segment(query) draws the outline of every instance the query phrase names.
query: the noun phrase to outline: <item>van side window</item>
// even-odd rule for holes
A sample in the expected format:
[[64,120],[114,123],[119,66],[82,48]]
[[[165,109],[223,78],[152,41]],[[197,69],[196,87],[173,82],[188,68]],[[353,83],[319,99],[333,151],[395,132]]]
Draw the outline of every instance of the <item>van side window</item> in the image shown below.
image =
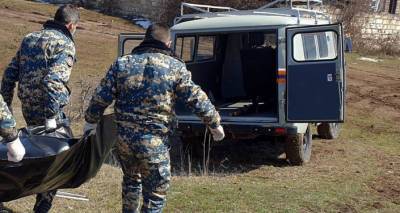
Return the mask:
[[195,37],[193,36],[189,36],[191,37],[179,37],[176,39],[175,46],[175,54],[180,58],[186,62],[190,62],[193,61],[194,57]]
[[215,50],[215,36],[199,36],[198,43],[198,50],[196,56],[196,61],[200,61],[209,60],[214,58]]
[[296,61],[310,61],[327,60],[331,60],[337,58],[337,34],[331,30],[326,32],[304,33],[300,33],[296,34],[293,38],[293,46],[294,50],[293,51],[294,55],[293,56]]
[[275,33],[261,32],[251,32],[245,37],[244,38],[244,47],[247,48],[269,48],[276,49],[277,45],[276,44],[276,35]]

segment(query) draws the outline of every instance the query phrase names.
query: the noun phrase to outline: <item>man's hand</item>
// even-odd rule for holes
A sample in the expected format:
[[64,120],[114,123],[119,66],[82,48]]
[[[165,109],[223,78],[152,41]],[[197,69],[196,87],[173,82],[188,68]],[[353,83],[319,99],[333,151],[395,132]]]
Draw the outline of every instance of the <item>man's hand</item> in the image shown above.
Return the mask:
[[21,142],[19,138],[17,138],[17,139],[11,142],[7,143],[8,153],[7,152],[8,160],[14,162],[18,162],[22,160],[25,154],[25,149]]
[[90,132],[89,135],[95,135],[96,133],[97,124],[95,123],[91,124],[93,123],[90,123],[86,122],[84,127],[83,132],[85,135],[88,132]]
[[212,129],[210,127],[211,134],[213,135],[213,139],[216,141],[222,141],[225,137],[225,135],[223,127],[221,125],[217,127],[218,128]]
[[45,127],[47,131],[49,130],[53,130],[57,129],[57,124],[56,119],[46,119],[45,126]]

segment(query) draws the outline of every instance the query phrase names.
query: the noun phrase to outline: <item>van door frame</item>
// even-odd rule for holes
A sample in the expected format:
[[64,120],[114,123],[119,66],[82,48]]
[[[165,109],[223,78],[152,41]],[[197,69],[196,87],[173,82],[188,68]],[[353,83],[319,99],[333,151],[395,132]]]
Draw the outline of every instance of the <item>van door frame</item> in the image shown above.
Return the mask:
[[[234,30],[230,30],[224,29],[218,30],[212,29],[208,30],[196,31],[192,30],[188,31],[174,31],[172,27],[171,33],[172,45],[172,49],[175,50],[175,45],[177,37],[182,36],[194,36],[196,41],[194,50],[194,54],[193,58],[194,60],[197,53],[198,39],[199,36],[206,36],[224,34],[240,33],[253,32],[275,32],[276,36],[276,42],[277,54],[276,59],[277,63],[276,70],[278,77],[278,68],[285,67],[286,63],[285,56],[285,28],[278,26],[261,26],[259,27],[246,27]],[[278,114],[272,122],[270,118],[263,120],[262,117],[257,117],[255,123],[265,125],[274,125],[278,124],[283,126],[288,122],[285,122],[285,112],[284,107],[285,102],[284,93],[287,85],[276,83],[278,95],[277,93],[276,95],[278,103],[276,104]],[[222,123],[229,124],[236,124],[242,122],[250,123],[254,123],[253,119],[244,118],[242,119],[237,119],[238,121],[228,121]],[[178,117],[188,119],[192,116],[178,116]],[[196,61],[189,61],[191,62],[186,62],[187,65],[192,64]],[[197,122],[201,120],[193,118]],[[283,47],[280,46],[283,45]]]
[[124,50],[124,45],[126,41],[131,40],[144,40],[145,36],[145,34],[141,33],[120,33],[118,37],[118,57],[119,57],[123,56],[125,51]]

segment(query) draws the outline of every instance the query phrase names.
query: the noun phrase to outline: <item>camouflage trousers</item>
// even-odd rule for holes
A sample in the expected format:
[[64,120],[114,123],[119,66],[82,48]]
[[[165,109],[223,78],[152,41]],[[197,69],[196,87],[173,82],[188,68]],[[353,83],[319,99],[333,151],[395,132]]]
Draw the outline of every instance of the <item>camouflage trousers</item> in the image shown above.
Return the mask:
[[117,143],[117,155],[123,171],[122,194],[122,201],[123,205],[122,210],[123,213],[133,213],[140,212],[140,198],[143,197],[143,203],[141,207],[141,212],[156,213],[161,212],[166,202],[166,195],[170,185],[171,173],[169,151],[165,151],[156,153],[145,153],[137,152],[133,146],[126,142],[119,140]]

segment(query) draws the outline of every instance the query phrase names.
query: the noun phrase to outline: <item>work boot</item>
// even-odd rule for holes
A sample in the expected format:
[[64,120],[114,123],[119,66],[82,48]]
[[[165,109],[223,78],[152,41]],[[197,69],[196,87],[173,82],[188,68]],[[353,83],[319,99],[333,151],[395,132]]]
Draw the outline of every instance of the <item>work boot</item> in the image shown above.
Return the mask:
[[52,204],[48,202],[44,201],[40,203],[41,204],[35,205],[35,206],[33,210],[34,210],[34,213],[48,213],[50,210],[52,206]]
[[52,206],[52,202],[56,194],[56,190],[53,191],[39,194],[38,194],[36,198],[36,202],[33,210],[34,212],[35,213],[48,213],[50,210]]

